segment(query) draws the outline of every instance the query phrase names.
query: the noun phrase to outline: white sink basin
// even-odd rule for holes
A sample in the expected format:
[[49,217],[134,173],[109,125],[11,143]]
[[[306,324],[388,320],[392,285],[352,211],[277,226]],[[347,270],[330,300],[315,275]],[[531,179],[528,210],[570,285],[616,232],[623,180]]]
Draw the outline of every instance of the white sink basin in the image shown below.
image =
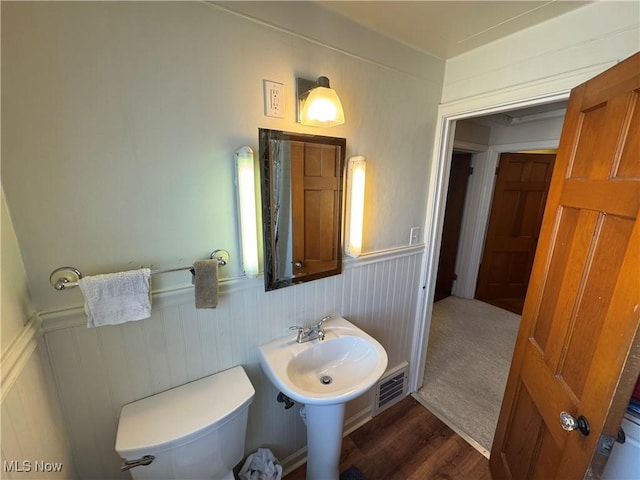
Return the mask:
[[325,338],[297,344],[295,333],[259,347],[261,367],[273,384],[282,392],[293,400],[308,405],[328,405],[346,402],[360,395],[373,386],[386,369],[388,360],[386,352],[379,342],[344,318],[336,317],[324,322]]

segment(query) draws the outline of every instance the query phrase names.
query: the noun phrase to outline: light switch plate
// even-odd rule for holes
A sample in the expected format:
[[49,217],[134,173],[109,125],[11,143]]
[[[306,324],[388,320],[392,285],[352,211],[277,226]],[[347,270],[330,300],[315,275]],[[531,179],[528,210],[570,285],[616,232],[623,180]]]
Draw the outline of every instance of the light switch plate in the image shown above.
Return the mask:
[[264,88],[264,111],[265,116],[280,118],[284,118],[284,84],[268,80],[263,80]]
[[410,245],[414,245],[418,243],[419,243],[420,229],[420,227],[412,227],[410,230]]

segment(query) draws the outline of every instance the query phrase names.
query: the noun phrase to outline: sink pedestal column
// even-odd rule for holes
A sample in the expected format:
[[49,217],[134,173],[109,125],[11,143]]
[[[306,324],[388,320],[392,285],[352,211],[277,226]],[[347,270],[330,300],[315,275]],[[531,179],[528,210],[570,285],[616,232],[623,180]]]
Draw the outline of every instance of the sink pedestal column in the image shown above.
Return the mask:
[[307,437],[307,480],[339,480],[339,467],[342,439],[345,403],[329,405],[306,405]]

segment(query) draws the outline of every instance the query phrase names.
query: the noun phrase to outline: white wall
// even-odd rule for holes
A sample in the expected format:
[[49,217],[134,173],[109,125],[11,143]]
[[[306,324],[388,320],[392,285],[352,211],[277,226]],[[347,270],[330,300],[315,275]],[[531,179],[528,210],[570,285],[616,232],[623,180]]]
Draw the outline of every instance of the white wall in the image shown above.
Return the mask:
[[[118,478],[119,460],[113,450],[119,410],[122,404],[240,363],[244,365],[258,393],[251,409],[247,453],[260,445],[270,446],[281,459],[292,458],[305,444],[304,428],[295,408],[284,412],[258,365],[256,346],[287,333],[288,325],[309,323],[327,314],[342,314],[378,338],[390,354],[390,368],[410,358],[416,307],[421,290],[418,279],[423,245],[405,249],[411,226],[423,226],[425,209],[423,180],[427,172],[445,63],[333,18],[311,3],[295,4],[295,14],[319,15],[341,40],[337,46],[244,17],[201,2],[2,2],[2,179],[38,315],[41,321],[80,478]],[[257,149],[258,127],[347,137],[347,155],[366,155],[368,167],[364,252],[386,251],[347,263],[343,275],[265,294],[261,280],[241,279],[234,199],[233,150],[245,144]],[[153,318],[114,328],[87,329],[78,289],[58,293],[48,284],[49,273],[58,266],[73,265],[87,275],[148,266],[159,268],[188,264],[218,248],[230,250],[232,262],[223,269],[219,308],[211,311],[195,311],[188,273],[154,276]],[[327,75],[342,99],[347,119],[346,125],[326,130],[301,127],[294,122],[294,78]],[[285,83],[285,120],[263,116],[262,79]],[[368,395],[348,406],[347,418],[360,418],[372,399]],[[280,8],[285,19],[292,4],[282,3],[267,8]]]
[[489,144],[491,132],[491,127],[477,123],[472,120],[462,120],[457,122],[455,127],[454,148],[456,148],[455,144],[472,144],[480,148]]
[[498,147],[503,146],[507,148],[512,145],[516,146],[521,149],[520,145],[525,144],[541,145],[544,144],[557,144],[559,140],[564,120],[564,116],[556,118],[529,122],[510,126],[500,125],[491,126],[489,145],[502,151]]
[[[2,276],[0,284],[2,329],[1,366],[2,377],[1,424],[1,444],[2,478],[14,479],[27,478],[75,478],[75,468],[58,401],[54,390],[45,350],[39,341],[41,336],[33,313],[23,264],[3,193],[1,197],[1,240]],[[47,471],[47,466],[39,462],[61,464],[61,469]],[[44,469],[38,470],[40,464]]]
[[0,217],[1,223],[0,232],[2,236],[0,246],[1,250],[0,255],[2,265],[0,281],[2,302],[0,302],[0,317],[2,321],[0,325],[0,349],[3,353],[15,340],[34,313],[26,278],[24,266],[10,216],[7,207],[4,192],[2,189],[0,200]]
[[[50,272],[61,265],[74,265],[87,275],[147,265],[166,267],[180,265],[205,256],[215,248],[226,248],[236,260],[240,252],[236,231],[232,162],[234,149],[246,144],[257,150],[257,129],[263,127],[347,137],[347,155],[362,154],[369,159],[364,251],[376,251],[408,244],[410,226],[422,226],[424,211],[422,180],[426,174],[437,103],[440,97],[443,62],[424,55],[416,73],[410,74],[256,23],[203,3],[171,2],[53,2],[3,3],[3,116],[11,121],[3,121],[2,168],[7,199],[23,254],[36,309],[45,310],[80,303],[79,292],[56,293],[47,282]],[[294,80],[297,74],[314,77],[326,74],[342,98],[347,118],[346,125],[321,131],[294,123]],[[285,83],[285,120],[263,116],[263,78]],[[153,278],[156,289],[183,285],[188,279],[179,274]],[[223,271],[229,278],[241,274],[237,260]],[[379,51],[399,49],[396,43],[378,41]],[[436,81],[421,76],[426,64]]]
[[546,91],[556,91],[558,81],[569,74],[574,77],[573,85],[577,85],[621,60],[630,56],[640,48],[640,35],[638,29],[640,18],[640,4],[635,1],[602,1],[592,3],[545,22],[451,59],[447,61],[442,101],[446,103],[482,96],[488,100],[496,93],[500,102],[525,98]]

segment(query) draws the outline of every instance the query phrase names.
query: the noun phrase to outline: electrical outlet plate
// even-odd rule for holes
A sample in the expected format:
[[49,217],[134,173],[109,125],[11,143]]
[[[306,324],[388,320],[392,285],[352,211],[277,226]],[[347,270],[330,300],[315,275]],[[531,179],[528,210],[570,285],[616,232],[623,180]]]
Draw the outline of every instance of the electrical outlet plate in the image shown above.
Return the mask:
[[264,112],[265,116],[280,118],[284,118],[284,84],[268,80],[263,80],[264,88]]

